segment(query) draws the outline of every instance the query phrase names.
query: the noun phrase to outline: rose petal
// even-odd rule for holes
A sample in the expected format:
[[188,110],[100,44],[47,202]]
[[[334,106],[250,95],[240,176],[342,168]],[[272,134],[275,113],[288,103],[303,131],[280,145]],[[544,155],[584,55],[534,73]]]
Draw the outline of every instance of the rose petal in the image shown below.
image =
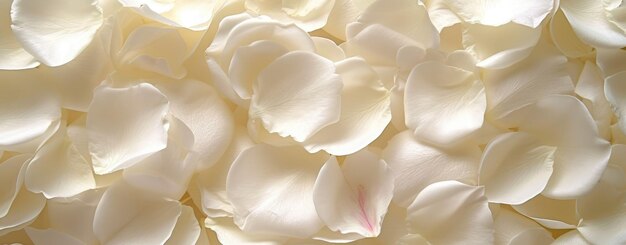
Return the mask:
[[539,195],[522,204],[514,206],[512,206],[515,210],[548,228],[555,229],[571,229],[575,228],[579,220],[576,211],[576,204],[575,200],[557,200],[548,198],[541,195]]
[[556,147],[544,145],[531,135],[521,132],[515,132],[500,135],[490,142],[485,149],[481,163],[479,179],[480,183],[485,186],[485,193],[490,202],[510,204],[521,204],[532,198],[542,192],[546,186],[553,172],[553,165],[555,157]]
[[11,21],[10,12],[12,1],[2,1],[0,4],[0,57],[4,57],[0,61],[0,69],[5,70],[18,70],[32,68],[39,65],[35,58],[24,49],[11,30]]
[[455,0],[442,0],[440,4],[447,6],[452,12],[460,17],[464,22],[473,23],[480,23],[484,25],[497,26],[503,25],[512,22],[534,28],[538,27],[546,16],[550,13],[553,7],[553,1],[547,0],[518,2],[514,1],[500,0],[490,1],[486,2],[482,0],[463,1]]
[[51,229],[38,229],[30,227],[26,227],[25,230],[30,238],[35,244],[50,245],[60,244],[73,245],[81,245],[85,243],[65,233]]
[[592,52],[592,47],[582,42],[578,37],[567,20],[563,12],[559,10],[555,14],[550,21],[550,34],[553,41],[556,47],[566,56],[575,58],[582,57],[588,55]]
[[207,84],[194,80],[186,79],[181,81],[172,81],[157,83],[155,85],[168,99],[170,103],[170,114],[177,118],[189,128],[193,134],[193,151],[198,154],[199,167],[204,169],[210,166],[216,162],[226,150],[227,146],[225,142],[229,142],[233,136],[234,127],[233,116],[228,107],[215,91]]
[[347,157],[340,168],[336,160],[328,161],[322,168],[317,178],[313,193],[315,205],[318,214],[331,231],[339,231],[343,234],[356,233],[364,237],[376,237],[380,233],[383,219],[393,195],[393,178],[390,170],[384,161],[379,160],[378,156],[365,149]]
[[245,5],[246,9],[259,15],[265,15],[286,24],[294,24],[308,32],[318,29],[324,26],[335,3],[335,0],[322,0],[314,1],[294,0],[270,3],[262,0],[246,0]]
[[166,245],[189,244],[196,244],[200,237],[201,230],[198,222],[195,216],[192,208],[188,206],[182,206],[181,213],[177,220],[176,225],[173,230],[171,235],[165,244]]
[[614,48],[620,48],[626,46],[626,37],[623,29],[613,23],[608,19],[605,7],[602,1],[595,1],[574,0],[570,1],[563,1],[560,5],[561,9],[571,24],[573,29],[582,41],[595,47]]
[[147,82],[129,87],[123,88],[114,88],[105,85],[97,88],[87,116],[87,127],[89,139],[89,148],[92,159],[95,174],[107,174],[130,166],[153,153],[166,147],[169,124],[166,118],[169,107],[169,103],[165,95]]
[[580,245],[589,245],[593,244],[591,243],[584,238],[580,233],[580,232],[576,230],[573,230],[559,236],[552,244],[553,245],[569,245],[573,244]]
[[481,81],[476,78],[471,72],[437,62],[426,62],[418,65],[412,70],[407,81],[404,97],[405,119],[408,128],[412,129],[416,137],[435,144],[444,146],[454,144],[482,127],[486,105],[485,89]]
[[328,159],[328,155],[323,153],[311,154],[296,146],[279,148],[266,145],[257,145],[242,152],[232,165],[227,177],[226,192],[233,206],[235,214],[235,220],[243,231],[295,237],[309,237],[321,229],[322,224],[316,212],[313,200],[313,187],[319,170]]
[[626,134],[626,72],[620,72],[616,74],[606,78],[604,86],[604,92],[606,96],[607,101],[611,104],[613,110],[618,119],[618,125],[622,132]]
[[480,61],[476,66],[491,69],[500,69],[508,67],[516,63],[529,56],[534,46],[538,43],[541,32],[540,28],[532,28],[514,23],[510,23],[496,27],[474,24],[468,25],[463,32],[463,45],[467,50],[475,55]]
[[75,146],[66,135],[64,125],[60,130],[39,149],[29,164],[25,176],[25,185],[31,191],[37,193],[42,193],[46,198],[50,199],[56,197],[68,197],[73,196],[86,190],[95,188],[96,184],[91,164],[84,158]]
[[23,0],[14,0],[11,9],[12,29],[16,37],[27,51],[41,62],[49,66],[59,66],[67,63],[72,60],[82,52],[92,40],[96,32],[103,23],[102,11],[97,0],[90,0],[77,2],[69,0],[52,0],[42,3]]
[[391,119],[390,104],[390,94],[381,83],[375,71],[371,69],[364,60],[356,58],[350,58],[336,63],[337,72],[341,77],[343,81],[343,88],[341,94],[341,113],[338,122],[325,127],[303,142],[305,148],[310,152],[315,152],[322,150],[334,155],[346,155],[351,154],[365,147],[377,138],[389,123]]
[[143,190],[137,189],[122,181],[120,181],[112,186],[106,191],[96,209],[93,226],[94,232],[101,244],[161,244],[165,243],[172,233],[176,224],[177,220],[181,214],[181,206],[179,202],[170,200],[162,199],[159,195]]
[[254,87],[249,113],[250,119],[260,119],[266,129],[271,133],[277,133],[283,137],[292,136],[297,142],[302,142],[325,126],[329,125],[338,121],[340,116],[340,94],[342,87],[341,79],[335,72],[334,64],[320,56],[308,52],[294,51],[279,58],[268,66],[258,77],[258,82]]
[[521,215],[504,208],[499,210],[494,220],[495,234],[495,244],[521,245],[526,244],[548,245],[554,240],[548,231],[531,220]]
[[491,212],[488,207],[488,202],[484,195],[484,191],[482,187],[471,186],[455,181],[444,181],[432,184],[422,190],[407,210],[407,220],[410,233],[418,234],[423,237],[431,244],[492,244],[494,239],[493,232],[493,221]]
[[422,143],[414,139],[411,131],[404,131],[391,139],[383,152],[383,159],[386,161],[395,177],[394,203],[404,207],[408,206],[415,198],[419,192],[427,186],[438,181],[451,180],[456,180],[471,184],[477,183],[478,165],[480,160],[481,150],[477,147],[469,147],[465,146],[458,149],[446,149],[430,146]]
[[21,172],[26,169],[28,161],[31,159],[32,155],[28,154],[23,154],[14,156],[6,160],[0,164],[0,186],[4,186],[0,190],[0,197],[2,197],[2,200],[0,200],[0,217],[7,215],[15,199],[20,191],[21,187],[23,183],[23,175]]

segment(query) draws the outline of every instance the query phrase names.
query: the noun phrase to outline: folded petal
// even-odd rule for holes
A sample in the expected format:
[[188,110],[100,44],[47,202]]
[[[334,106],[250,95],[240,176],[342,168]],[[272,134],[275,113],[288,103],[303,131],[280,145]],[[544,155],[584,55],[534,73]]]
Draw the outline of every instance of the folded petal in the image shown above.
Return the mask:
[[244,47],[239,48],[233,55],[228,71],[231,83],[233,88],[242,99],[250,99],[252,93],[253,85],[260,73],[271,63],[276,59],[289,52],[286,48],[272,41],[261,40]]
[[0,197],[3,199],[0,199],[0,217],[3,217],[8,214],[9,210],[10,209],[22,186],[24,177],[22,172],[26,169],[28,163],[33,156],[29,154],[22,154],[9,158],[0,164],[0,186],[3,186],[0,190]]
[[319,0],[315,1],[297,0],[293,0],[277,2],[269,2],[261,0],[246,0],[245,5],[246,9],[260,15],[265,15],[277,20],[282,23],[287,24],[294,24],[308,32],[313,31],[322,27],[325,25],[331,10],[335,4],[335,0]]
[[551,244],[554,245],[569,245],[573,244],[580,245],[590,245],[592,244],[583,237],[578,230],[572,230],[560,236]]
[[404,207],[408,206],[415,198],[419,192],[427,186],[438,181],[455,180],[470,184],[476,184],[478,177],[478,167],[480,160],[481,150],[477,147],[470,147],[464,146],[457,149],[447,149],[430,146],[414,139],[411,131],[404,131],[391,139],[383,152],[383,158],[389,166],[395,178],[394,203]]
[[166,245],[189,244],[196,244],[200,237],[201,228],[200,227],[198,221],[195,216],[192,208],[188,206],[182,206],[181,213],[177,220],[176,225],[173,230],[171,235],[165,244]]
[[308,139],[303,142],[305,148],[310,152],[315,152],[322,150],[334,155],[346,155],[351,154],[362,149],[376,139],[382,132],[389,123],[391,119],[390,102],[390,94],[380,81],[377,74],[369,66],[364,60],[356,58],[350,58],[336,63],[337,72],[341,77],[343,81],[343,88],[341,94],[341,112],[339,121],[323,128]]
[[500,135],[490,142],[485,149],[480,168],[479,183],[485,186],[485,194],[490,202],[510,204],[520,204],[525,202],[542,192],[547,184],[553,172],[553,166],[555,158],[556,147],[544,145],[530,134],[519,132],[515,132]]
[[383,220],[393,195],[393,176],[386,163],[373,153],[365,149],[354,154],[347,156],[341,168],[336,160],[328,161],[322,168],[317,178],[313,194],[317,213],[330,230],[339,232],[343,234],[356,233],[363,237],[376,237],[380,233]]
[[21,189],[13,201],[13,203],[7,214],[0,218],[0,237],[12,231],[20,230],[34,221],[43,209],[46,203],[46,199],[40,194],[36,194],[29,191],[22,187]]
[[7,79],[0,82],[0,149],[24,152],[34,152],[39,145],[50,135],[56,131],[61,114],[60,103],[59,99],[52,95],[45,85],[34,82],[23,81]]
[[481,187],[471,186],[455,181],[442,181],[430,185],[421,191],[407,210],[407,218],[409,233],[418,234],[431,244],[491,244],[494,240],[493,218],[486,199],[484,195],[484,189]]
[[243,231],[304,238],[312,235],[321,229],[323,225],[316,212],[313,200],[313,190],[316,177],[323,164],[330,159],[328,155],[323,153],[311,154],[298,146],[286,147],[275,147],[261,144],[248,149],[242,152],[232,165],[227,177],[226,192],[233,206],[235,215],[235,221]]
[[108,188],[97,207],[95,213],[93,228],[96,236],[101,244],[164,244],[171,235],[182,210],[180,203],[176,201],[163,199],[155,193],[143,190],[137,189],[126,183],[121,181]]
[[610,130],[610,126],[613,115],[610,105],[606,98],[604,91],[605,86],[603,77],[600,70],[596,64],[592,62],[585,62],[585,64],[577,82],[575,91],[577,95],[583,98],[583,102],[589,111],[596,123],[600,135],[604,138],[609,138]]
[[626,50],[616,49],[611,49],[599,48],[595,51],[597,51],[596,63],[601,70],[605,78],[626,70]]
[[123,88],[116,88],[105,85],[97,88],[87,116],[87,126],[89,141],[89,149],[92,159],[95,174],[107,174],[130,166],[149,155],[166,147],[167,143],[167,134],[169,123],[166,118],[169,108],[169,103],[166,97],[152,85],[145,83]]
[[454,144],[482,127],[486,106],[485,90],[482,82],[475,77],[472,72],[437,62],[426,62],[418,65],[412,70],[407,81],[404,97],[405,119],[408,128],[414,131],[416,137],[425,141],[444,146]]
[[86,190],[95,188],[96,184],[92,168],[91,163],[84,158],[76,147],[67,136],[63,126],[39,149],[29,164],[25,176],[25,185],[31,191],[37,193],[41,193],[48,199],[56,197],[68,197],[73,196]]
[[341,99],[340,95],[342,87],[341,77],[335,73],[334,64],[322,57],[312,53],[295,51],[282,56],[272,63],[259,75],[258,80],[254,87],[249,113],[250,119],[259,119],[270,133],[277,133],[283,137],[292,136],[296,141],[301,142],[307,139],[322,128],[338,121],[340,116]]
[[337,38],[342,40],[346,40],[346,35],[345,31],[348,24],[356,21],[361,14],[374,0],[359,1],[345,0],[335,0],[335,5],[329,14],[327,22],[323,29],[325,31]]
[[12,30],[19,41],[28,52],[43,63],[49,66],[60,66],[72,60],[82,52],[92,40],[96,32],[103,23],[102,11],[97,0],[90,0],[77,2],[69,0],[52,0],[43,2],[35,2],[24,0],[14,0],[11,9]]
[[564,1],[560,3],[561,9],[571,24],[573,29],[581,40],[594,47],[615,48],[620,48],[626,46],[626,35],[624,35],[624,29],[609,20],[607,11],[602,1],[571,0],[573,1]]
[[233,134],[234,128],[233,116],[230,110],[214,89],[205,83],[196,80],[184,79],[186,80],[161,82],[155,85],[168,99],[170,103],[170,113],[190,129],[193,136],[193,145],[192,150],[198,154],[199,167],[204,169],[210,166],[216,162],[226,150],[227,146],[226,142],[230,142]]

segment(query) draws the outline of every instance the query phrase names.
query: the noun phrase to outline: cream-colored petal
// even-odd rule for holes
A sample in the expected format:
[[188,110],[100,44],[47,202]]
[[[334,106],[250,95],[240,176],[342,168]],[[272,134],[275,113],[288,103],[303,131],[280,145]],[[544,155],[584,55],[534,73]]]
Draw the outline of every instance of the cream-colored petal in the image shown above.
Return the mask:
[[590,245],[593,243],[591,243],[584,238],[577,230],[573,230],[559,236],[552,244],[553,245]]
[[583,102],[589,111],[596,123],[600,136],[606,139],[609,139],[611,122],[613,115],[610,105],[606,99],[604,92],[604,79],[599,68],[593,62],[585,62],[585,64],[577,82],[575,91],[577,95],[583,98]]
[[71,245],[83,245],[84,243],[76,238],[62,232],[52,229],[39,229],[30,227],[26,227],[25,230],[30,238],[35,244],[48,245],[62,244]]
[[0,70],[17,70],[33,68],[39,65],[35,58],[24,49],[21,44],[16,38],[11,29],[11,19],[10,12],[12,1],[2,1],[0,4],[0,57],[4,57],[0,61]]
[[605,78],[623,71],[626,70],[626,50],[618,49],[613,49],[597,48],[596,51],[597,52],[596,63],[601,70]]
[[25,170],[29,162],[33,155],[27,154],[21,154],[9,158],[0,164],[0,179],[2,188],[0,190],[0,197],[2,198],[0,201],[0,217],[3,217],[8,214],[9,210],[11,207],[21,188],[23,183],[23,175],[22,170]]
[[521,2],[513,0],[473,0],[469,1],[449,0],[443,0],[441,4],[449,7],[451,11],[460,17],[464,22],[473,23],[480,23],[484,25],[497,26],[503,25],[512,22],[534,28],[538,27],[546,16],[551,12],[554,2],[551,0],[527,1]]
[[485,71],[483,78],[485,85],[487,97],[488,112],[488,116],[496,120],[502,118],[526,105],[528,105],[545,96],[552,94],[571,94],[574,90],[573,84],[568,74],[566,65],[567,59],[552,49],[545,47],[541,47],[536,49],[531,56],[524,61],[518,64],[505,69]]
[[47,199],[40,194],[35,194],[21,187],[21,189],[13,201],[13,203],[7,214],[0,218],[0,237],[12,231],[23,229],[26,226],[33,222],[44,208]]
[[169,108],[169,103],[165,95],[153,86],[145,83],[123,88],[116,88],[105,85],[97,88],[87,116],[87,126],[89,141],[89,149],[92,159],[95,174],[107,174],[131,166],[138,161],[166,147],[169,124],[166,118]]
[[96,184],[91,164],[84,157],[66,135],[66,128],[63,126],[39,149],[29,164],[26,171],[25,178],[25,186],[31,191],[37,193],[42,193],[47,199],[58,197],[68,197],[73,196],[86,190],[95,188]]
[[618,119],[618,125],[622,132],[626,134],[626,71],[623,71],[616,74],[606,78],[604,86],[604,92],[606,96],[607,101],[610,103],[613,110]]
[[514,132],[500,135],[490,142],[485,149],[481,163],[479,179],[480,184],[485,186],[485,193],[490,202],[510,204],[520,204],[529,200],[543,191],[547,184],[553,172],[553,163],[554,165],[556,147],[544,145],[531,135],[521,132]]
[[181,213],[172,232],[172,234],[164,244],[165,245],[191,244],[195,244],[200,238],[201,234],[201,229],[199,223],[195,216],[192,208],[188,206],[182,206]]
[[551,199],[541,195],[539,195],[522,204],[513,206],[512,206],[515,210],[548,228],[555,229],[571,229],[575,228],[579,220],[577,216],[576,205],[575,200],[559,200]]
[[313,190],[316,177],[323,164],[329,159],[328,155],[323,153],[311,154],[298,146],[286,147],[275,147],[261,144],[245,150],[237,157],[228,174],[226,185],[226,192],[234,209],[235,221],[243,231],[304,238],[312,235],[321,229],[323,225],[316,212],[313,200]]
[[12,23],[11,27],[15,35],[26,51],[43,63],[49,66],[59,66],[68,63],[81,53],[93,39],[96,32],[103,23],[102,11],[97,0],[89,0],[77,2],[69,0],[50,0],[42,3],[24,0],[14,0],[11,7],[11,17]]
[[495,236],[495,244],[500,245],[518,245],[529,244],[546,245],[551,244],[554,239],[548,231],[533,221],[519,214],[504,208],[501,208],[497,213],[494,220]]
[[566,56],[576,58],[585,56],[590,55],[592,51],[592,47],[582,42],[578,37],[567,20],[563,12],[559,10],[555,14],[550,21],[549,25],[550,29],[550,34],[553,41],[556,47]]
[[246,9],[256,14],[268,16],[285,24],[294,24],[308,32],[321,28],[326,25],[326,22],[331,11],[335,3],[335,0],[319,0],[315,1],[297,0],[288,0],[271,2],[260,0],[245,0],[245,5]]
[[372,2],[358,19],[358,22],[368,25],[376,24],[380,24],[417,42],[423,49],[436,48],[439,46],[439,38],[438,31],[431,22],[429,18],[428,13],[423,5],[411,0],[390,0]]
[[420,139],[438,145],[446,146],[453,145],[482,127],[486,106],[485,88],[480,80],[471,72],[437,62],[426,62],[418,65],[412,70],[407,81],[404,97],[405,119],[408,128],[414,131],[415,136]]
[[582,41],[594,47],[611,48],[620,48],[626,46],[626,35],[623,34],[625,30],[616,25],[609,20],[606,11],[607,11],[603,5],[603,1],[594,1],[572,0],[570,1],[562,1],[560,4],[561,9],[571,24],[573,29]]
[[481,187],[467,185],[456,181],[442,181],[430,185],[421,191],[407,210],[407,218],[409,233],[418,234],[431,244],[491,244],[494,240],[494,231],[492,214],[488,207],[488,203],[483,188]]
[[155,85],[168,99],[170,103],[170,113],[184,123],[191,131],[194,140],[192,150],[198,154],[198,167],[203,169],[207,168],[216,162],[226,150],[227,144],[231,139],[234,131],[234,125],[233,116],[226,104],[212,87],[200,81],[186,79],[181,81],[169,81],[156,83]]
[[343,81],[343,88],[341,94],[341,113],[338,122],[325,127],[303,142],[305,148],[310,152],[315,152],[322,150],[334,155],[346,155],[351,154],[362,149],[376,139],[382,132],[389,123],[391,119],[390,104],[390,93],[384,87],[375,71],[374,72],[364,60],[356,58],[350,58],[335,64],[338,73]]
[[322,57],[308,52],[295,51],[282,56],[268,66],[259,76],[258,80],[253,89],[249,115],[252,120],[259,119],[270,133],[277,133],[283,137],[292,136],[296,141],[301,142],[307,139],[324,127],[338,121],[340,117],[340,113],[342,81],[340,76],[336,74],[334,64]]
[[477,147],[464,146],[457,149],[447,149],[430,146],[414,139],[411,131],[404,131],[391,139],[383,152],[383,158],[389,166],[395,178],[394,203],[404,207],[408,206],[415,198],[419,192],[427,186],[438,181],[455,180],[470,184],[476,184],[478,179],[478,168],[480,160],[481,150]]
[[323,28],[323,30],[338,38],[342,40],[346,40],[346,26],[350,23],[357,21],[357,19],[368,6],[376,0],[335,0],[335,5],[331,11],[328,17],[327,23]]
[[284,237],[262,234],[248,233],[243,231],[232,222],[232,219],[228,218],[222,218],[216,219],[206,218],[204,225],[208,228],[215,232],[220,243],[227,245],[231,244],[244,245],[281,245],[288,239]]
[[328,161],[321,169],[316,181],[313,194],[317,213],[330,230],[339,232],[343,234],[356,233],[363,237],[376,237],[380,233],[383,220],[393,195],[393,176],[386,163],[373,153],[365,149],[348,156],[340,168],[336,160]]
[[478,24],[467,25],[463,31],[463,47],[477,57],[480,61],[476,66],[492,69],[500,69],[508,67],[516,63],[529,56],[534,46],[538,43],[541,32],[540,28],[535,29],[514,23],[509,23],[504,25],[495,27]]
[[101,244],[163,244],[171,235],[178,219],[181,214],[182,207],[178,201],[164,199],[156,193],[138,189],[122,181],[121,181],[108,188],[97,207],[95,213],[93,228],[96,236]]
[[2,101],[0,104],[0,149],[24,152],[34,152],[39,145],[54,132],[58,126],[58,122],[61,116],[60,103],[59,99],[53,95],[45,84],[20,80],[3,80],[0,84],[0,97]]

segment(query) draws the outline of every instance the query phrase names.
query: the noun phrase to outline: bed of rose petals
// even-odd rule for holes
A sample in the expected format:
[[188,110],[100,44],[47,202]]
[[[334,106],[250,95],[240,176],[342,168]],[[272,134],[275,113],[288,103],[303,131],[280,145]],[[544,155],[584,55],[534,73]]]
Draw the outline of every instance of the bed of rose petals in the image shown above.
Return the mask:
[[303,244],[351,243],[363,244],[626,244],[626,5],[620,0],[462,0],[293,0],[285,1],[249,0],[0,0],[0,244]]

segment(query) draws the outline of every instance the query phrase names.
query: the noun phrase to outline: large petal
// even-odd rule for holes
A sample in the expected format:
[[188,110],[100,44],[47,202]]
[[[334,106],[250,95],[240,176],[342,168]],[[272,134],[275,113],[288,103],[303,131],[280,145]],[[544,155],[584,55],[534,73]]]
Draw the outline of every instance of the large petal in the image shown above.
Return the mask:
[[504,25],[495,27],[478,24],[471,24],[466,27],[463,32],[463,45],[465,49],[474,54],[480,61],[477,66],[485,68],[496,69],[500,69],[508,67],[518,62],[527,57],[531,52],[534,46],[538,43],[541,32],[541,28],[532,28],[514,23],[509,23]]
[[604,88],[604,92],[606,96],[607,101],[611,104],[613,110],[618,119],[618,125],[622,132],[626,134],[626,71],[623,71],[611,76],[606,78]]
[[542,192],[547,184],[553,172],[553,165],[556,151],[556,147],[544,145],[534,137],[526,133],[517,132],[500,135],[487,145],[481,162],[480,173],[480,183],[485,186],[485,192],[490,202],[510,204],[521,204]]
[[292,237],[307,237],[314,234],[322,227],[322,223],[317,214],[313,200],[313,187],[319,170],[330,157],[323,153],[311,154],[297,146],[279,148],[266,145],[257,145],[242,152],[232,165],[227,178],[226,188],[227,194],[234,208],[235,220],[242,229],[247,232],[259,232]]
[[283,245],[288,238],[270,235],[250,233],[245,232],[235,225],[230,218],[222,218],[216,219],[206,218],[204,225],[216,233],[217,238],[220,243],[227,245]]
[[167,200],[162,198],[156,193],[138,189],[122,181],[108,188],[97,207],[95,213],[93,226],[94,232],[101,244],[163,244],[171,235],[178,219],[181,214],[181,204],[177,201]]
[[314,193],[314,200],[317,213],[331,231],[339,231],[343,234],[356,233],[364,237],[375,237],[380,233],[383,220],[393,195],[393,176],[386,163],[375,154],[365,149],[347,157],[341,167],[336,160],[328,161],[321,169],[315,184]]
[[622,29],[617,25],[609,20],[607,11],[603,5],[604,1],[569,0],[571,1],[562,1],[560,4],[561,9],[571,24],[573,29],[581,40],[595,47],[614,48],[620,48],[626,46],[626,35],[624,35],[624,29]]
[[407,210],[407,220],[410,233],[418,234],[423,237],[431,244],[489,244],[493,243],[494,237],[493,220],[491,211],[489,209],[487,200],[484,195],[484,189],[481,187],[471,186],[455,181],[445,181],[432,184],[422,190]]
[[88,0],[76,2],[71,0],[53,0],[42,2],[36,2],[25,0],[14,0],[11,9],[12,29],[16,37],[22,44],[27,51],[43,63],[49,66],[60,66],[72,60],[82,52],[90,43],[103,22],[102,10],[99,6],[99,0]]
[[11,23],[10,10],[12,1],[0,1],[0,57],[4,57],[0,61],[0,70],[15,70],[32,68],[38,66],[39,64],[34,57],[25,50],[14,35],[10,27]]
[[339,121],[324,128],[303,142],[306,149],[310,152],[315,152],[322,150],[334,155],[348,155],[362,149],[376,139],[382,132],[389,123],[391,119],[390,104],[390,94],[388,90],[384,88],[377,75],[364,60],[356,58],[350,58],[336,63],[337,73],[340,74],[343,81],[343,89],[341,93],[341,112]]
[[105,85],[97,88],[87,116],[87,125],[89,140],[89,149],[96,174],[107,174],[128,167],[151,154],[166,147],[169,123],[166,119],[169,108],[169,103],[166,97],[152,85],[144,83],[124,88],[116,88]]
[[53,229],[39,229],[30,227],[26,227],[25,230],[30,238],[35,244],[48,245],[62,244],[69,245],[83,245],[84,243],[78,239],[67,234]]
[[45,84],[41,84],[34,82],[7,79],[0,83],[0,123],[0,149],[24,152],[34,152],[39,145],[50,135],[56,131],[61,114],[60,103],[59,99],[52,95]]
[[383,158],[388,164],[394,174],[395,180],[394,202],[401,206],[406,207],[413,201],[419,192],[427,186],[435,182],[449,180],[456,180],[471,184],[476,184],[478,177],[478,168],[481,152],[478,147],[459,147],[459,149],[446,149],[429,146],[414,139],[411,131],[404,131],[391,139],[383,152]]
[[93,225],[95,210],[106,189],[93,189],[81,193],[75,196],[67,198],[56,198],[48,200],[45,213],[40,216],[47,217],[49,228],[71,236],[86,244],[94,244],[98,241],[93,229]]
[[563,95],[552,95],[539,100],[534,104],[520,110],[517,121],[520,130],[532,134],[547,144],[557,146],[554,162],[554,171],[543,194],[549,197],[557,199],[573,198],[578,197],[589,191],[600,178],[606,167],[611,151],[609,142],[599,136],[598,129],[592,117],[584,104],[574,97]]
[[524,106],[532,103],[545,96],[552,94],[570,94],[574,92],[574,87],[567,71],[567,59],[554,50],[540,47],[535,50],[533,54],[524,61],[518,64],[508,68],[499,70],[489,70],[485,72],[483,80],[485,84],[488,107],[488,116],[494,119],[499,119]]
[[199,167],[204,169],[210,166],[216,162],[226,150],[227,146],[226,142],[230,141],[232,137],[234,129],[233,116],[228,107],[215,91],[208,85],[199,81],[186,79],[181,81],[171,81],[159,83],[155,85],[161,92],[167,96],[170,103],[170,113],[184,123],[193,132],[194,144],[192,150],[198,154]]
[[37,152],[29,164],[25,176],[25,185],[31,191],[37,193],[42,193],[48,199],[56,197],[70,197],[89,189],[95,188],[96,184],[91,164],[81,154],[77,148],[66,135],[65,127],[61,127],[57,133],[42,146]]
[[582,42],[578,37],[567,20],[567,19],[561,10],[558,10],[551,19],[549,24],[551,37],[556,47],[564,54],[569,57],[575,57],[573,58],[581,57],[592,54],[592,47]]
[[405,120],[408,128],[412,129],[417,137],[433,144],[446,146],[454,144],[482,127],[486,106],[485,88],[480,80],[471,72],[437,62],[426,62],[418,65],[412,70],[407,81],[404,96]]
[[250,107],[249,115],[252,120],[259,119],[270,133],[277,133],[284,137],[291,136],[297,141],[302,142],[325,126],[337,122],[340,116],[341,94],[342,85],[340,76],[336,74],[334,64],[322,57],[312,53],[298,51],[294,51],[279,58],[268,66],[260,75],[253,89],[253,94]]

